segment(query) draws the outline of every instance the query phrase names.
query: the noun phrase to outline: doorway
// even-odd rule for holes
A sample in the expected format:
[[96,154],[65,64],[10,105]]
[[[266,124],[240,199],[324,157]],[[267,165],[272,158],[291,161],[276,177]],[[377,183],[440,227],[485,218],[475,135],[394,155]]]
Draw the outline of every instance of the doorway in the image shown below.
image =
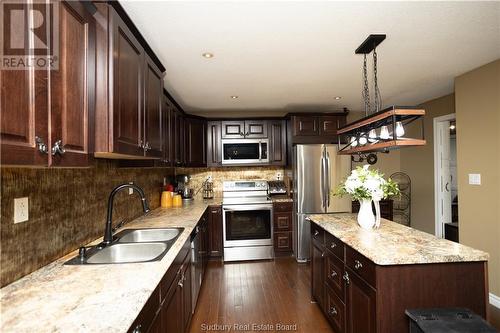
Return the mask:
[[456,141],[457,129],[456,125],[455,114],[451,114],[434,118],[434,173],[435,195],[435,235],[440,238],[444,238],[458,242],[459,227],[458,220],[458,197],[457,174]]

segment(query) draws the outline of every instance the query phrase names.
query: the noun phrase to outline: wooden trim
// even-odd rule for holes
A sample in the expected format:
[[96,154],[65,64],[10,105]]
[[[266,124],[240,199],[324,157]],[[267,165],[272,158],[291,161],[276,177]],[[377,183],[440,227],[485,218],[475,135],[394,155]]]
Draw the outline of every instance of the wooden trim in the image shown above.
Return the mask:
[[425,109],[401,109],[396,107],[393,109],[379,112],[367,117],[365,117],[359,120],[345,126],[341,128],[337,131],[337,134],[343,134],[370,124],[384,119],[390,117],[394,115],[411,116],[425,116]]
[[140,160],[156,160],[161,158],[159,157],[152,157],[140,156],[123,154],[110,152],[95,152],[94,155],[95,158],[115,159],[119,159]]
[[370,144],[365,145],[365,146],[348,149],[338,152],[339,155],[351,155],[360,152],[371,152],[378,151],[386,149],[389,149],[401,146],[405,147],[410,146],[422,146],[426,144],[426,140],[418,139],[411,139],[399,138],[401,139],[381,142],[380,143]]

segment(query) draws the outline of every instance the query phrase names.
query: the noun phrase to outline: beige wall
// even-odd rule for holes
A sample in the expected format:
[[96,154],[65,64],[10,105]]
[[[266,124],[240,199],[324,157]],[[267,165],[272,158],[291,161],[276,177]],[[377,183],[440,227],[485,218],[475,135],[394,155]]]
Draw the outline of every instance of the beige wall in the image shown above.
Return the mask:
[[[433,234],[435,233],[434,206],[434,155],[433,122],[434,118],[455,112],[455,96],[451,94],[424,103],[420,105],[426,112],[424,119],[424,124],[425,138],[427,142],[425,146],[410,148],[405,148],[400,150],[401,171],[409,175],[411,182],[412,189],[411,198],[411,226],[417,229]],[[411,128],[407,128],[407,134],[411,136],[417,129],[417,124]]]
[[[490,291],[500,297],[500,59],[494,62],[481,67],[456,78],[455,83],[457,126],[457,144],[460,228],[460,243],[490,252],[489,271]],[[468,176],[471,172],[481,174],[481,186],[468,185]]]

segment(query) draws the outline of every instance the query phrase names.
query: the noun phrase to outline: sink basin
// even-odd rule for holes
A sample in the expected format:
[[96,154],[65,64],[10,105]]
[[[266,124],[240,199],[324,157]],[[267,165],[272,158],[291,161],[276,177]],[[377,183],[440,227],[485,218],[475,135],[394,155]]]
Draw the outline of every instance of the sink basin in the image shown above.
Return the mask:
[[125,244],[114,244],[98,251],[87,259],[86,263],[91,264],[105,264],[120,263],[143,262],[156,260],[169,249],[167,243],[127,243]]
[[181,230],[174,228],[164,228],[162,229],[127,229],[123,231],[122,235],[116,235],[118,239],[118,243],[129,243],[152,242],[165,242],[170,241],[174,239],[179,235]]

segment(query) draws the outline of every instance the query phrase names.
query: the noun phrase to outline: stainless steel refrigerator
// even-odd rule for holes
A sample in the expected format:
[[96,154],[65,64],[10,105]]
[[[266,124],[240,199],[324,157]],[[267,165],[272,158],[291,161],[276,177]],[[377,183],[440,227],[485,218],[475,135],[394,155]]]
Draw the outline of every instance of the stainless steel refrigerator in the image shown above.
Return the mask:
[[295,145],[293,152],[293,175],[294,199],[294,252],[298,262],[304,262],[310,260],[310,243],[311,239],[310,230],[310,222],[305,219],[306,215],[315,214],[341,212],[351,212],[351,201],[349,197],[341,198],[329,195],[338,185],[351,172],[351,161],[350,156],[337,155],[337,145],[314,144],[309,145]]

